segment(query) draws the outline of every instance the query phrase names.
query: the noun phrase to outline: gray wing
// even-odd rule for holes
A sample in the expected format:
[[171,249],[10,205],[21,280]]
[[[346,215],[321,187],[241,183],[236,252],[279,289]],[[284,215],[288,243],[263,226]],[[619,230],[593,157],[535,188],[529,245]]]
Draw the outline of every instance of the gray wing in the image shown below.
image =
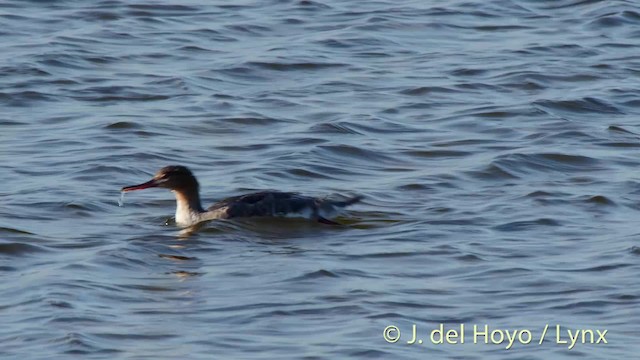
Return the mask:
[[227,218],[261,216],[285,216],[289,214],[297,214],[309,211],[313,214],[317,214],[317,203],[316,199],[289,192],[264,191],[255,193],[233,197],[221,201],[211,206],[208,210],[215,210],[226,209]]

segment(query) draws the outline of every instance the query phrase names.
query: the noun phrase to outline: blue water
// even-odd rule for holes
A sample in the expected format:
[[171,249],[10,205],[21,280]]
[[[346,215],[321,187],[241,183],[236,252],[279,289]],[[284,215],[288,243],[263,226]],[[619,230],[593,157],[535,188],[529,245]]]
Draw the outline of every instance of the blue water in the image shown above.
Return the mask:
[[[211,359],[425,359],[609,359],[637,357],[640,328],[640,232],[636,227],[640,209],[640,9],[635,1],[562,0],[556,1],[235,1],[15,1],[0,4],[0,226],[0,356],[4,359]],[[337,227],[296,220],[216,221],[194,233],[184,233],[171,222],[175,205],[171,192],[153,189],[127,194],[123,207],[118,207],[119,188],[146,181],[158,169],[171,163],[189,166],[199,178],[205,206],[228,196],[264,189],[295,191],[314,196],[363,194],[366,199],[335,220],[345,225]],[[473,325],[492,329],[531,331],[531,343],[473,344]],[[442,324],[446,330],[465,325],[466,343],[433,345],[428,334]],[[566,330],[606,332],[606,343],[578,343],[570,350]],[[398,342],[385,341],[383,329],[396,325],[402,334]],[[414,323],[423,344],[408,345]],[[538,342],[546,325],[550,330],[542,344]]]

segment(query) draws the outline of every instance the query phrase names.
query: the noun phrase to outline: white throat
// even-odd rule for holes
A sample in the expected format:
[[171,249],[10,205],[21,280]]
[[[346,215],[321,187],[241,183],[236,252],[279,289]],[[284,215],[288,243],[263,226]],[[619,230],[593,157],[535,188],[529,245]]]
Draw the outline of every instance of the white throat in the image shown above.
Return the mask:
[[187,227],[195,224],[201,221],[202,210],[198,199],[190,199],[184,196],[184,194],[174,191],[173,191],[176,196],[176,209],[175,218],[176,224],[182,227]]

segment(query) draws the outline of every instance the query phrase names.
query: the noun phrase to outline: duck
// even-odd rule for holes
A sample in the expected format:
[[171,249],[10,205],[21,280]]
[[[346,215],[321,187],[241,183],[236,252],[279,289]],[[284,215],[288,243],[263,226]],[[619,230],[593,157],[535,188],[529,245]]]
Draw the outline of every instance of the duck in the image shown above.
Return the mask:
[[136,185],[126,186],[121,189],[122,193],[152,188],[163,188],[171,190],[175,194],[176,204],[175,221],[178,226],[185,228],[208,221],[219,219],[230,219],[256,217],[298,217],[329,225],[341,225],[329,219],[336,216],[345,208],[361,201],[363,197],[359,196],[352,197],[343,201],[337,201],[301,195],[294,192],[270,191],[263,191],[230,197],[216,203],[205,209],[201,206],[199,183],[190,169],[181,165],[170,165],[159,169],[150,181]]

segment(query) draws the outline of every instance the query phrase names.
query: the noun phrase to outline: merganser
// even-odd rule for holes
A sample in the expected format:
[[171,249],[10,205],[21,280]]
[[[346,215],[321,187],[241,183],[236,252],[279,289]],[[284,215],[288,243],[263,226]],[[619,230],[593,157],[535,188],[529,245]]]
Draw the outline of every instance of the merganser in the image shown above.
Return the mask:
[[170,189],[175,195],[177,203],[175,217],[176,224],[182,227],[189,227],[204,221],[245,217],[303,217],[326,224],[339,225],[327,218],[337,215],[344,208],[360,201],[362,197],[358,196],[342,201],[333,201],[325,199],[303,196],[296,193],[273,191],[263,191],[229,198],[216,203],[206,210],[201,207],[198,182],[193,174],[187,167],[175,165],[164,167],[158,171],[150,181],[137,185],[123,187],[121,192],[126,192],[157,187]]

